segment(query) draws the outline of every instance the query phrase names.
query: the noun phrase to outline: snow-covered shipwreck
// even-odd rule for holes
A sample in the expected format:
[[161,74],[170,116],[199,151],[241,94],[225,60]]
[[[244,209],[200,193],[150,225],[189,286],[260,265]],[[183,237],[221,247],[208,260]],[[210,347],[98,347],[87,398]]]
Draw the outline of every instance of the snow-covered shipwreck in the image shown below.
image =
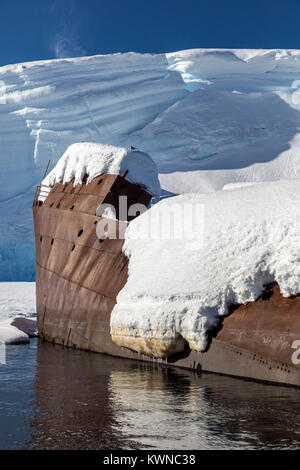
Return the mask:
[[[124,231],[129,222],[120,219],[120,196],[127,196],[127,209],[134,204],[148,205],[152,197],[149,188],[136,182],[139,178],[129,178],[125,171],[127,161],[116,167],[104,165],[100,174],[93,167],[89,168],[77,158],[77,169],[71,171],[66,160],[54,179],[51,173],[37,190],[33,204],[36,251],[36,286],[38,329],[40,337],[68,348],[77,348],[137,360],[155,362],[168,366],[185,368],[200,372],[210,372],[300,387],[300,365],[292,357],[300,337],[300,295],[283,297],[276,282],[267,283],[259,298],[244,305],[232,305],[229,309],[230,314],[220,319],[219,324],[212,331],[208,347],[202,352],[190,349],[189,343],[180,337],[163,348],[156,348],[161,354],[153,354],[143,339],[136,336],[132,338],[111,334],[111,314],[116,304],[117,296],[128,280],[128,259],[122,250],[124,241],[122,237],[110,237],[110,229],[116,234]],[[100,204],[110,204],[116,208],[116,220],[104,218],[99,213]],[[104,236],[96,229],[100,220]],[[78,178],[78,164],[81,172]]]

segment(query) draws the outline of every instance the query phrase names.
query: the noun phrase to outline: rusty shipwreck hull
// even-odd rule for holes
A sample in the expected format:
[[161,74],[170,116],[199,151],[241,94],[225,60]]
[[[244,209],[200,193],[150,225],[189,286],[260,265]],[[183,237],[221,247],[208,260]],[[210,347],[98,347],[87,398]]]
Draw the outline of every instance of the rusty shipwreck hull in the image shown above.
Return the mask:
[[[128,205],[136,203],[148,204],[152,197],[141,188],[116,175],[101,175],[88,184],[73,186],[73,182],[55,185],[43,202],[35,198],[33,206],[36,248],[36,279],[37,313],[39,335],[46,340],[66,346],[138,360],[153,362],[207,372],[212,372],[250,379],[295,386],[300,386],[300,366],[293,363],[292,358],[294,351],[292,347],[295,340],[300,340],[300,296],[288,299],[282,297],[277,284],[268,285],[261,298],[256,301],[237,308],[226,318],[207,352],[203,353],[188,350],[182,355],[164,360],[156,359],[118,346],[112,342],[110,334],[110,314],[116,302],[116,296],[127,281],[128,260],[122,252],[123,240],[96,236],[96,225],[102,218],[96,215],[98,206],[102,203],[113,204],[119,217],[119,195],[127,195]],[[124,230],[125,221],[115,221],[117,231]]]

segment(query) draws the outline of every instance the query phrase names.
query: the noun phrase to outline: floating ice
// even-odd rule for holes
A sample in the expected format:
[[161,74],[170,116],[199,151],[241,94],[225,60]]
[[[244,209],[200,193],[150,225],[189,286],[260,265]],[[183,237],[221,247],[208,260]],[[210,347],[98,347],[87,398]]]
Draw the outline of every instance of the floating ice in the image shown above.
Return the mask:
[[35,283],[23,282],[0,282],[0,343],[13,344],[28,343],[31,336],[36,336],[36,312]]
[[10,320],[1,320],[0,323],[0,343],[3,344],[17,344],[26,343],[30,342],[29,335],[19,329],[11,324],[13,322]]

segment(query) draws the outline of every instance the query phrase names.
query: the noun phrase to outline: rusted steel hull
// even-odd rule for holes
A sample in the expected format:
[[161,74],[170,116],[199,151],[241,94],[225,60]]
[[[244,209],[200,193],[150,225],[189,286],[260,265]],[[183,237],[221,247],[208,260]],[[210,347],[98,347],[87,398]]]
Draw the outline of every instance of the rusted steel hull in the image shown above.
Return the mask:
[[98,238],[95,225],[101,221],[106,225],[113,225],[118,236],[119,231],[125,231],[127,222],[110,221],[95,215],[100,204],[112,204],[116,209],[117,218],[119,215],[119,195],[127,195],[128,206],[134,203],[149,204],[151,196],[139,187],[116,175],[101,175],[88,184],[77,185],[74,189],[73,183],[56,185],[43,203],[36,200],[33,205],[36,245],[36,275],[38,328],[40,336],[51,341],[69,346],[100,352],[117,353],[119,349],[112,343],[109,332],[110,314],[115,304],[117,295],[127,281],[127,259],[122,252],[123,239]]
[[[226,319],[207,352],[203,353],[188,350],[179,356],[163,360],[158,360],[118,346],[112,342],[110,334],[110,314],[115,304],[117,295],[127,281],[127,259],[122,252],[123,239],[109,239],[99,240],[95,225],[102,218],[95,215],[99,204],[108,203],[115,206],[119,217],[119,195],[128,195],[128,205],[135,203],[149,204],[150,195],[137,186],[116,175],[101,175],[88,184],[79,185],[74,188],[73,183],[56,185],[43,203],[35,200],[33,208],[36,243],[37,312],[39,335],[49,341],[71,347],[139,360],[154,362],[201,371],[212,372],[269,382],[300,386],[300,367],[292,362],[293,342],[300,339],[300,296],[285,300],[280,293],[278,285],[274,284],[267,287],[262,297],[255,302],[239,307]],[[125,230],[126,222],[115,221],[117,231]]]

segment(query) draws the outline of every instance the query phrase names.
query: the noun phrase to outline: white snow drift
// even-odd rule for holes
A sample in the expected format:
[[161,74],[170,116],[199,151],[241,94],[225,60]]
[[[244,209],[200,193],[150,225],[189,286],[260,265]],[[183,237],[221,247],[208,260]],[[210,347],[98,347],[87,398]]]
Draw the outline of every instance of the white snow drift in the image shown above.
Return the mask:
[[81,184],[85,175],[88,175],[87,184],[101,174],[114,174],[121,175],[127,170],[126,180],[135,183],[145,188],[152,196],[160,196],[160,186],[158,176],[157,167],[149,155],[136,149],[129,149],[108,145],[87,142],[73,144],[68,148],[55,167],[44,180],[43,185],[52,186],[56,183],[65,182],[70,182],[74,177],[74,186]]
[[[183,349],[186,340],[192,350],[203,351],[207,346],[209,332],[218,322],[220,316],[227,315],[230,304],[242,304],[256,300],[262,292],[264,284],[277,280],[283,295],[287,297],[300,292],[300,180],[261,184],[207,194],[188,194],[164,200],[130,223],[127,230],[124,250],[129,258],[129,280],[119,294],[111,319],[111,332],[113,340],[119,344],[156,357],[166,357]],[[191,232],[172,240],[172,234],[163,238],[161,230],[169,213],[173,213],[173,221],[169,225],[174,228],[189,227]],[[149,226],[154,236],[149,236]]]

